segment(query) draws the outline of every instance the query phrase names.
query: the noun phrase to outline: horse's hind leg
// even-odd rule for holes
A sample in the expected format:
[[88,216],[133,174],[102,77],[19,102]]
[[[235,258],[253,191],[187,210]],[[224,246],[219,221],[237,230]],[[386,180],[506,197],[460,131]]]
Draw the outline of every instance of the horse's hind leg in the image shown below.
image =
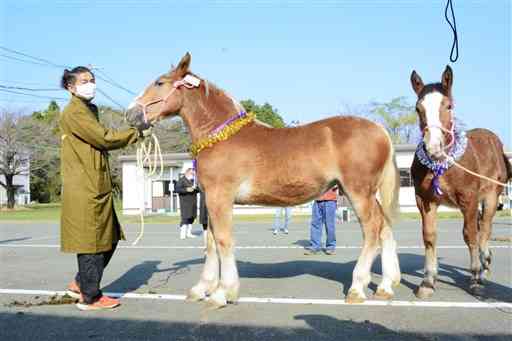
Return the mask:
[[470,286],[470,291],[476,294],[478,294],[481,287],[480,273],[481,269],[481,265],[479,255],[478,210],[478,200],[469,201],[466,207],[461,207],[464,217],[463,237],[468,247],[470,255],[470,269],[471,273]]
[[346,299],[347,303],[362,303],[366,298],[365,291],[371,279],[370,271],[373,262],[377,254],[379,243],[379,235],[383,221],[383,217],[374,194],[360,195],[362,194],[349,193],[353,205],[359,218],[363,232],[363,247],[353,272],[352,284],[348,292]]
[[498,195],[494,191],[486,195],[483,201],[483,210],[481,218],[479,221],[479,243],[480,259],[482,266],[481,278],[489,275],[490,271],[490,267],[492,256],[488,243],[491,236],[492,230],[492,221],[496,212],[498,200]]
[[203,300],[217,288],[219,279],[219,261],[216,247],[212,231],[213,227],[210,223],[209,231],[207,233],[207,246],[205,263],[199,282],[189,290],[187,300],[192,301],[196,301]]
[[385,220],[379,235],[382,249],[381,255],[382,263],[382,280],[377,289],[375,294],[375,298],[384,299],[391,299],[394,295],[392,287],[399,285],[401,276],[398,258],[396,248],[396,241],[394,240],[392,230]]
[[436,252],[437,232],[436,222],[437,206],[434,202],[425,202],[421,197],[417,196],[416,199],[418,208],[420,211],[422,219],[422,224],[423,238],[425,250],[425,255],[424,278],[422,282],[415,293],[417,297],[423,299],[431,297],[434,292],[436,279],[438,273],[437,250]]

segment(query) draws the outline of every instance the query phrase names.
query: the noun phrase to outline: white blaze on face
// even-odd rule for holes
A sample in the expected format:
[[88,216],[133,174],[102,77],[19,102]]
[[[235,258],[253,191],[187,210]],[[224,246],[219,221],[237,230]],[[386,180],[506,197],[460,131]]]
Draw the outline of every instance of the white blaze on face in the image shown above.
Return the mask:
[[438,156],[440,155],[442,148],[442,140],[443,136],[442,131],[440,128],[442,124],[440,120],[440,109],[443,96],[440,92],[433,92],[426,95],[421,102],[425,110],[426,116],[426,124],[428,128],[428,133],[425,134],[424,140],[427,150],[431,155]]

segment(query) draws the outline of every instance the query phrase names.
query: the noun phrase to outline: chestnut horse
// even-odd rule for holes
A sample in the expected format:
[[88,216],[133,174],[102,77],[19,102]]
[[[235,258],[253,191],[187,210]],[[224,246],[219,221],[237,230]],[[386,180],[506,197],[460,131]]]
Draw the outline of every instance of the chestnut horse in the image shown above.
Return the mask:
[[[481,290],[483,276],[490,271],[491,255],[488,244],[492,229],[492,221],[496,211],[498,198],[503,189],[502,186],[472,175],[453,165],[452,159],[456,159],[459,164],[472,171],[503,183],[512,177],[512,168],[504,152],[502,143],[494,133],[485,129],[475,129],[464,132],[459,131],[455,125],[452,91],[453,75],[451,68],[447,66],[439,83],[424,85],[419,75],[414,70],[411,75],[412,87],[418,97],[416,105],[420,128],[423,133],[423,140],[418,147],[411,169],[415,189],[417,205],[422,217],[423,237],[425,249],[425,269],[424,278],[415,295],[420,298],[427,298],[433,295],[438,270],[436,250],[437,233],[436,228],[436,210],[441,204],[459,208],[464,217],[463,238],[469,249],[471,274],[470,283],[470,292],[477,293]],[[484,209],[479,217],[479,203]]]
[[[211,231],[208,236],[205,264],[199,282],[189,290],[188,300],[201,300],[209,296],[209,302],[218,307],[237,301],[239,293],[239,278],[233,250],[232,213],[234,203],[279,206],[292,206],[308,202],[336,184],[349,196],[362,226],[364,244],[353,273],[353,281],[346,300],[354,303],[366,300],[365,290],[371,279],[370,270],[380,245],[382,249],[383,276],[375,297],[390,299],[393,295],[392,285],[399,285],[401,275],[391,225],[397,206],[399,185],[392,141],[382,126],[362,118],[338,116],[292,128],[272,128],[252,119],[236,132],[199,152],[196,158],[198,180],[206,195],[206,202],[211,221]],[[180,115],[190,132],[193,145],[211,135],[215,128],[245,117],[242,107],[223,91],[189,71],[191,56],[187,53],[175,68],[159,77],[131,104],[126,115],[129,122],[140,122],[142,117],[151,122],[167,117]]]

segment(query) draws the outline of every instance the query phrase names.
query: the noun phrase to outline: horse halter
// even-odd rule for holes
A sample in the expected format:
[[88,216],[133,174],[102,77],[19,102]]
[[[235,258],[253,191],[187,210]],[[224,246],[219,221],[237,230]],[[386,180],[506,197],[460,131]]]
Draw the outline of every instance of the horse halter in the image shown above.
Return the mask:
[[432,124],[434,125],[426,125],[422,130],[422,132],[423,138],[429,129],[430,130],[432,128],[436,128],[440,129],[443,133],[448,134],[450,137],[449,143],[445,146],[441,147],[446,150],[452,147],[454,143],[455,139],[454,132],[455,127],[453,109],[449,109],[450,115],[450,128],[448,129],[440,125]]
[[[148,107],[157,103],[162,102],[165,104],[170,96],[178,89],[182,86],[189,89],[192,89],[196,87],[199,87],[200,81],[199,79],[191,75],[187,75],[182,79],[174,82],[173,87],[170,91],[164,98],[160,98],[144,103],[137,100],[135,103],[141,106],[143,111],[144,121],[147,122],[147,107]],[[163,107],[158,115],[159,117],[162,112]]]

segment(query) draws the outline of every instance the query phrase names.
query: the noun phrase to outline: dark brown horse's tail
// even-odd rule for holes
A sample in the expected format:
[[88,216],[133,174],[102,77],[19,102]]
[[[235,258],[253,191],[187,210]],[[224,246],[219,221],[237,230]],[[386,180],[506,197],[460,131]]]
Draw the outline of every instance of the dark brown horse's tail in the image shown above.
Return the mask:
[[399,201],[400,181],[398,168],[396,162],[394,147],[390,138],[389,137],[390,152],[382,173],[379,189],[380,202],[387,222],[390,226],[397,217],[399,209]]

